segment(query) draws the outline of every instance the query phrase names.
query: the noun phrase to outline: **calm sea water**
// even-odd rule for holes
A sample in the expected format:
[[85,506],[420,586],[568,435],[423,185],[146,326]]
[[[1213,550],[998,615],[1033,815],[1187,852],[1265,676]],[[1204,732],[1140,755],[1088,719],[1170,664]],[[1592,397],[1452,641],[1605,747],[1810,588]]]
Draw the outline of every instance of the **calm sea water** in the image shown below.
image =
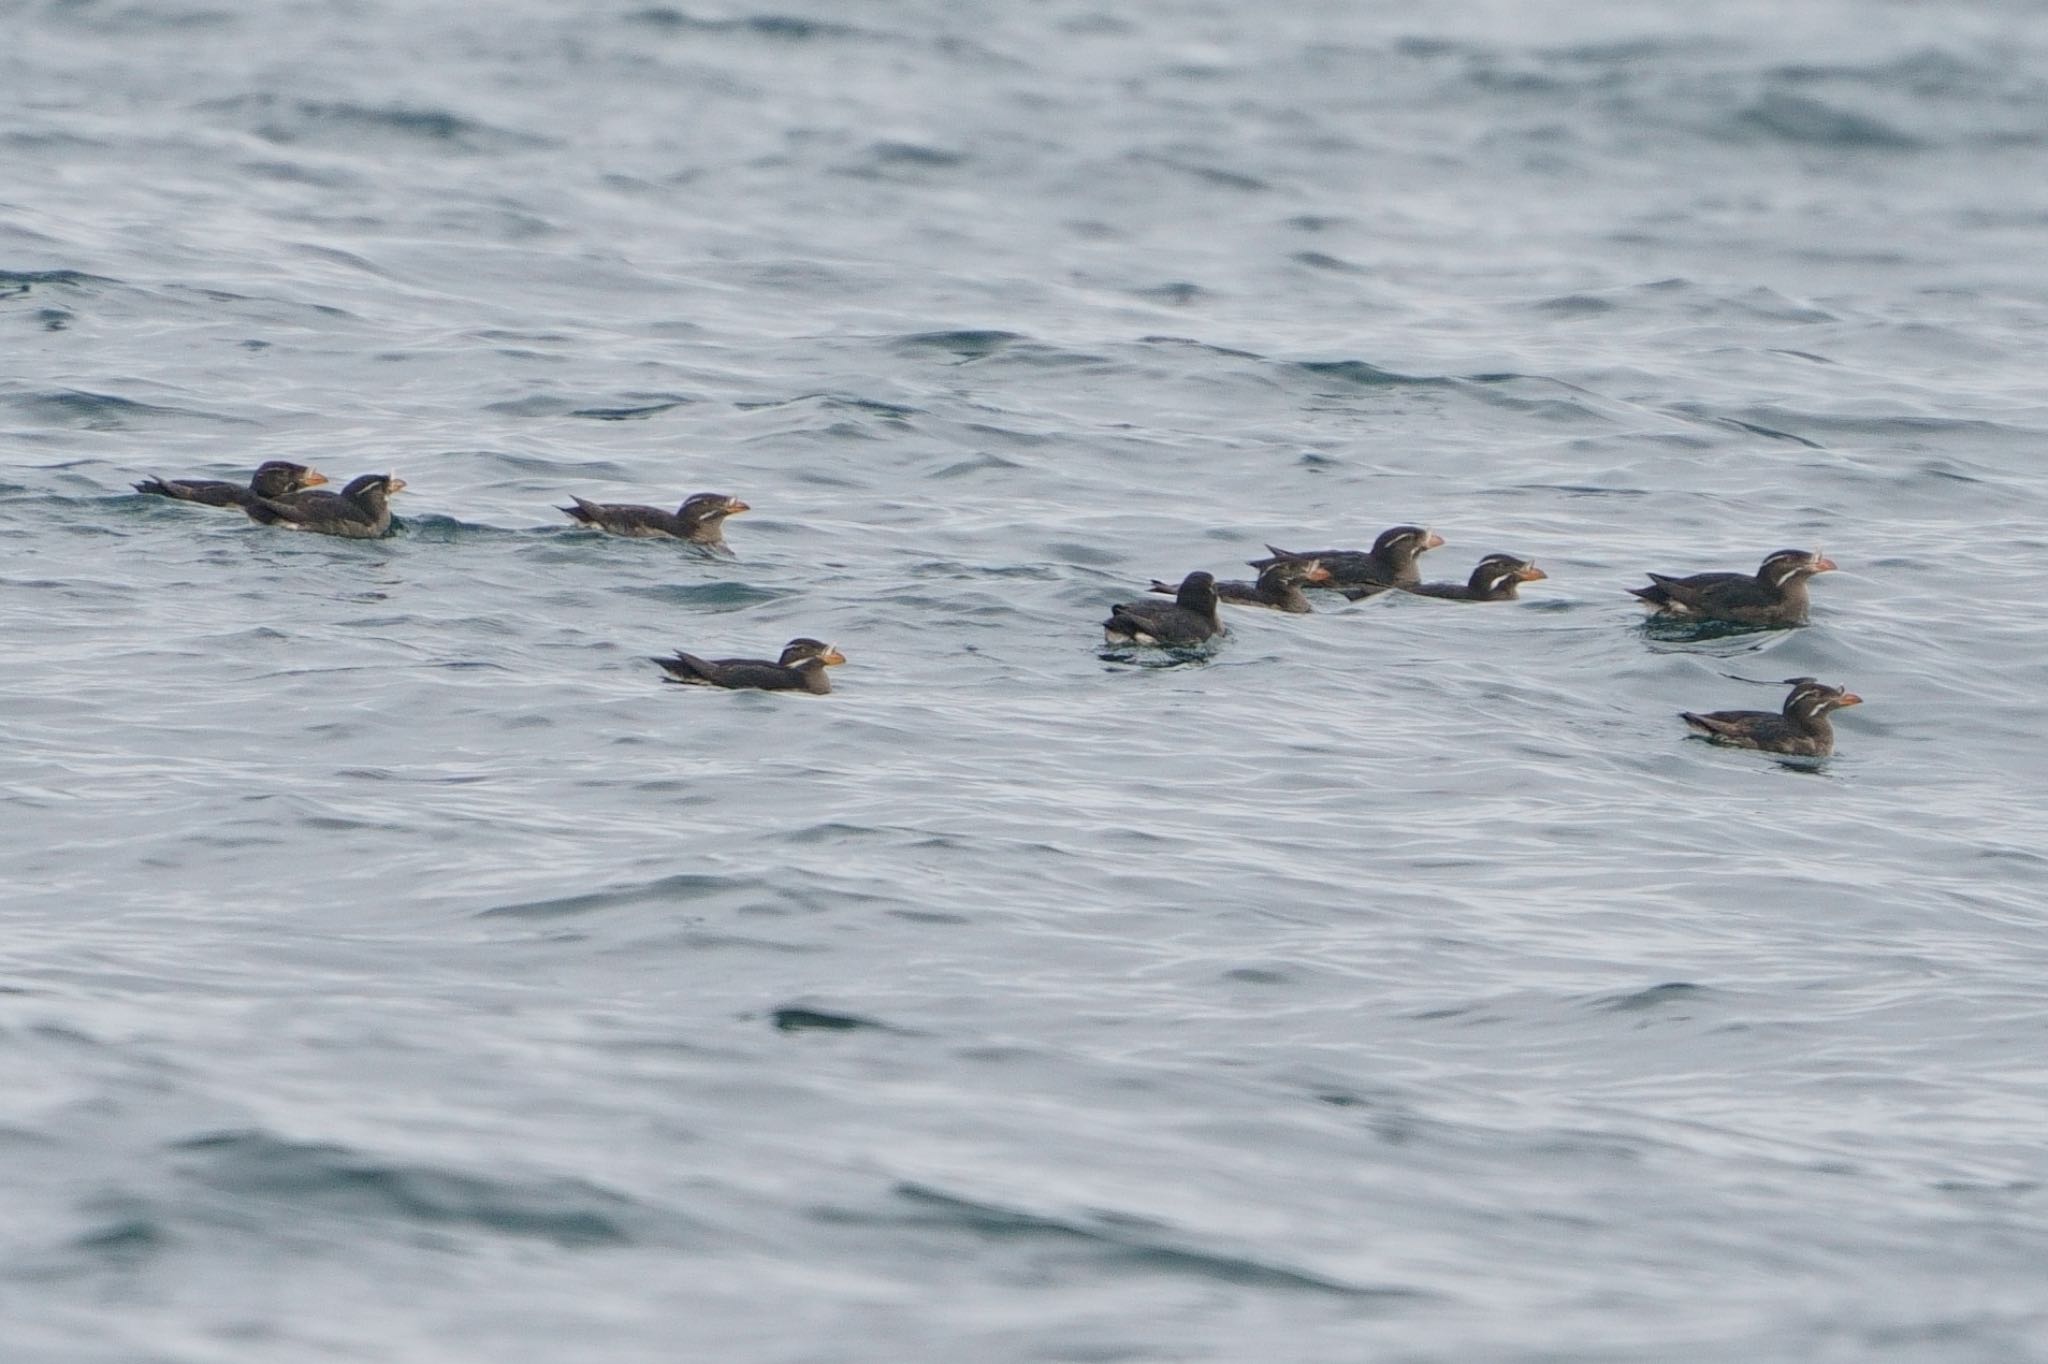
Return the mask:
[[[956,2],[226,6],[39,0],[0,13],[0,1149],[0,1318],[8,1361],[197,1364],[492,1361],[2008,1361],[2048,1358],[2048,916],[2044,774],[2048,9],[2037,3],[1237,5]],[[1513,606],[1328,599],[1308,618],[1242,612],[1209,658],[1158,667],[1103,657],[1096,622],[1155,576],[1234,571],[1264,545],[1357,545],[1402,520],[1441,532],[1431,577],[1509,549],[1550,571]],[[405,477],[400,534],[371,544],[292,535],[129,492],[144,474],[238,476],[268,457]],[[1686,643],[1647,635],[1624,589],[1656,571],[1746,568],[1784,544],[1830,553],[1809,629]],[[1859,690],[1832,761],[1802,769],[1685,740],[1676,710],[1774,705],[1801,673]],[[746,498],[730,562],[574,531],[566,495],[669,503],[706,488]],[[767,654],[806,633],[848,654],[831,698],[663,687],[650,653]]]

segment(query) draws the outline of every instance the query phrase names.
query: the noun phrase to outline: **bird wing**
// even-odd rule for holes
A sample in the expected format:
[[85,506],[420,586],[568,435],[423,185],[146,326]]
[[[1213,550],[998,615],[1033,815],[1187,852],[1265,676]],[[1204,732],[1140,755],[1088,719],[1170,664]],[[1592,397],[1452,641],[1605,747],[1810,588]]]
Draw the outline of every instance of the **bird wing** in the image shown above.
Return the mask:
[[675,680],[700,683],[712,682],[718,666],[694,655],[679,650],[672,658],[656,657],[652,660],[672,675]]
[[[1708,573],[1679,578],[1652,573],[1648,574],[1657,589],[1661,589],[1663,599],[1696,609],[1765,603],[1769,599],[1753,576],[1736,573]],[[1650,600],[1659,600],[1647,596],[1648,589],[1631,589]]]
[[1110,619],[1104,623],[1106,628],[1123,630],[1128,633],[1142,633],[1165,643],[1195,643],[1207,638],[1212,633],[1208,619],[1173,602],[1140,601],[1113,606]]
[[659,508],[629,504],[605,504],[597,508],[600,521],[611,527],[636,530],[645,529],[673,535],[683,535],[683,530],[674,514]]
[[799,671],[767,660],[742,660],[722,660],[717,663],[716,684],[724,687],[778,690],[799,688],[804,684]]
[[251,518],[262,524],[276,524],[281,522],[302,525],[315,519],[305,503],[287,503],[257,495],[251,491],[241,505]]
[[1688,726],[1704,734],[1722,736],[1735,735],[1741,733],[1741,725],[1731,723],[1723,714],[1707,714],[1687,712],[1681,712],[1681,717]]
[[1687,724],[1703,734],[1753,746],[1792,737],[1792,728],[1781,714],[1761,711],[1728,711],[1701,714],[1686,712],[1680,714]]

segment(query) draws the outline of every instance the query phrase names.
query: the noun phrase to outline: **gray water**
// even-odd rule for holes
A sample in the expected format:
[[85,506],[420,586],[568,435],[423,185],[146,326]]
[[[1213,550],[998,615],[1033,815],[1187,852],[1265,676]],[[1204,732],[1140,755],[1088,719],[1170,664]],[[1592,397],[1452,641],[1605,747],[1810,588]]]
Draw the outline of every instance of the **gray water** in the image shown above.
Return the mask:
[[[349,1362],[2048,1360],[2048,928],[2042,811],[2048,12],[2040,3],[1353,4],[779,3],[30,2],[0,8],[0,1149],[0,1320],[6,1361]],[[1437,529],[1432,578],[1508,549],[1551,573],[1508,606],[1324,598],[1311,617],[1242,612],[1204,659],[1105,658],[1096,622],[1155,576],[1234,572],[1263,545],[1357,545],[1402,520]],[[269,457],[407,479],[392,539],[332,541],[130,493],[145,474],[239,476]],[[1744,569],[1788,544],[1830,554],[1809,628],[1686,642],[1648,633],[1625,590],[1650,570]],[[1829,762],[1794,766],[1685,739],[1677,710],[1772,706],[1803,673],[1860,691]],[[566,495],[668,503],[705,488],[744,497],[729,562],[571,529]],[[804,633],[847,653],[829,698],[664,687],[651,653],[766,654]]]

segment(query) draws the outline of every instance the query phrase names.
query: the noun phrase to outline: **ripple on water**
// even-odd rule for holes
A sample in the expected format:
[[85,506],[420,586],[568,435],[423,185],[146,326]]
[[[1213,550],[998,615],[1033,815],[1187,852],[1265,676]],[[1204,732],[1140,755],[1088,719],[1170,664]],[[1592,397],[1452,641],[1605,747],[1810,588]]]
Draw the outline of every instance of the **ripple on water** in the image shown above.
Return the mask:
[[1919,150],[1926,144],[1919,138],[1874,116],[1837,107],[1816,98],[1772,91],[1734,115],[1733,128],[1740,132],[1798,144],[1854,150],[1895,151]]
[[1028,339],[1019,333],[994,329],[965,329],[950,331],[923,332],[897,337],[894,344],[897,349],[910,353],[928,352],[953,355],[963,360],[981,359],[994,355]]
[[674,583],[620,588],[625,595],[683,609],[722,613],[740,611],[770,602],[792,598],[798,594],[788,590],[763,587],[737,580],[728,579],[701,583]]
[[519,1178],[379,1157],[350,1146],[292,1141],[257,1129],[207,1134],[174,1142],[169,1148],[188,1178],[222,1194],[261,1201],[270,1222],[281,1205],[307,1213],[405,1225],[461,1228],[493,1235],[537,1239],[565,1248],[623,1246],[636,1240],[628,1228],[638,1209],[634,1200],[578,1178]]
[[749,901],[776,893],[768,881],[758,877],[681,873],[641,882],[630,882],[566,896],[502,904],[479,911],[477,918],[553,919],[646,905],[690,904],[708,907]]
[[886,1023],[858,1015],[803,1005],[792,1004],[774,1008],[769,1015],[769,1020],[775,1029],[782,1032],[824,1031],[829,1032],[874,1031],[894,1032],[899,1030]]
[[572,417],[611,422],[645,420],[686,406],[695,400],[681,395],[650,395],[652,400],[616,406],[597,406],[572,409],[566,414]]
[[162,428],[184,422],[248,425],[243,418],[191,407],[150,403],[113,394],[73,390],[57,390],[17,395],[3,400],[34,422],[102,431],[119,431]]
[[[1128,1271],[1185,1275],[1214,1282],[1325,1294],[1391,1306],[1404,1300],[1423,1300],[1436,1296],[1426,1291],[1401,1285],[1355,1283],[1245,1254],[1214,1250],[1183,1242],[1163,1223],[1104,1212],[1089,1216],[1067,1216],[1033,1211],[949,1192],[928,1184],[908,1182],[897,1185],[894,1195],[907,1211],[885,1216],[890,1220],[909,1222],[934,1235],[959,1235],[976,1240],[1041,1239],[1068,1244],[1098,1263]],[[851,1216],[835,1212],[835,1220]]]
[[366,138],[463,153],[501,152],[548,146],[549,139],[531,133],[498,127],[439,107],[373,104],[346,100],[311,100],[264,92],[207,101],[197,107],[204,113],[223,116],[274,143],[324,146],[353,151],[363,145]]

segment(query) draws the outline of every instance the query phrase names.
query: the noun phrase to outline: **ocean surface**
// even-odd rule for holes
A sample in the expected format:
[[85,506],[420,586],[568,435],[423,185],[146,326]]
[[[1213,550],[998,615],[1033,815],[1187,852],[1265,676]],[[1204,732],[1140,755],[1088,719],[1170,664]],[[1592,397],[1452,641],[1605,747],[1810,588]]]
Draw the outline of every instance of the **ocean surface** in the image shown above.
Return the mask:
[[[923,1364],[2048,1360],[2048,346],[2048,7],[2035,0],[1436,4],[862,0],[402,4],[395,0],[0,0],[0,1354],[8,1364]],[[1549,571],[1510,605],[1321,597],[1312,616],[1233,611],[1221,646],[1195,657],[1105,653],[1104,608],[1199,567],[1234,577],[1264,546],[1359,546],[1401,521],[1437,530],[1433,579],[1506,549]],[[145,475],[237,477],[274,458],[406,479],[394,536],[367,543],[288,533],[130,491]],[[1830,554],[1808,628],[1684,639],[1648,629],[1627,591],[1649,571],[1746,570],[1785,545]],[[1858,690],[1830,761],[1797,765],[1687,739],[1677,711],[1776,705],[1797,674]],[[745,498],[727,560],[572,528],[567,496],[670,505],[704,489]],[[664,686],[650,654],[768,655],[799,634],[841,647],[830,697]]]

